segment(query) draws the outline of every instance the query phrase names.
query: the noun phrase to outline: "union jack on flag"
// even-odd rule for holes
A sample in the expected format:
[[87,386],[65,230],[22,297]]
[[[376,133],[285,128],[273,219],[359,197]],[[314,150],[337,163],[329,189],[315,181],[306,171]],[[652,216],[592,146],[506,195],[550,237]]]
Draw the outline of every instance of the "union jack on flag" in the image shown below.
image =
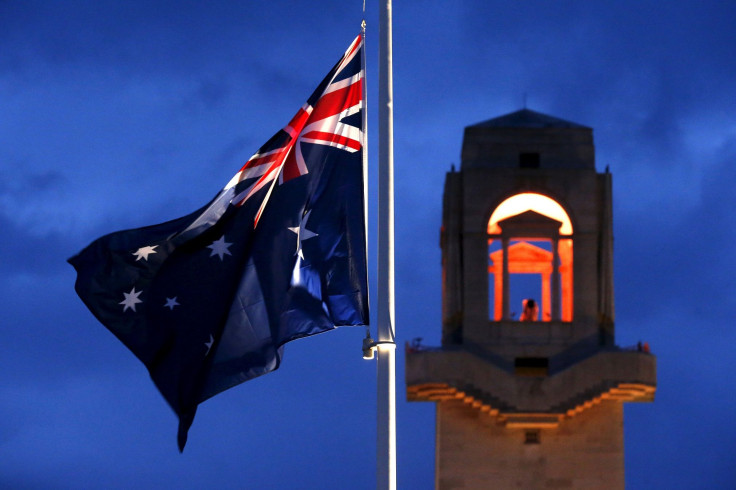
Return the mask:
[[309,173],[303,154],[304,143],[330,146],[353,153],[363,148],[362,118],[364,77],[365,73],[362,56],[363,36],[359,34],[341,58],[287,125],[279,131],[253,155],[233,177],[197,220],[179,234],[184,237],[199,227],[218,220],[229,205],[241,206],[265,187],[269,187],[254,218],[254,226],[257,224],[270,197],[273,186]]
[[[242,182],[250,183],[233,198],[233,204],[240,206],[266,185],[281,184],[291,179],[308,173],[301,145],[305,143],[332,146],[352,153],[361,149],[363,138],[360,122],[351,121],[349,117],[359,115],[363,104],[363,87],[364,71],[360,57],[363,42],[361,34],[353,42],[344,55],[308,100],[299,110],[288,124],[256,152],[226,186],[225,190]],[[267,195],[256,218],[257,222],[268,199]]]

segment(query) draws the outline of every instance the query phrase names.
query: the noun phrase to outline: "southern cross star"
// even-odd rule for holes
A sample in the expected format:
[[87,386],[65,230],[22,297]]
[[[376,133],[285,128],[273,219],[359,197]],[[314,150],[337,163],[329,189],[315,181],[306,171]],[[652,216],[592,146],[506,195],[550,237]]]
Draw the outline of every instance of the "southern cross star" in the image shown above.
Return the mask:
[[212,335],[210,333],[210,338],[208,342],[204,343],[207,348],[207,350],[205,354],[205,358],[208,355],[211,349],[214,342],[214,339]]
[[233,243],[225,242],[224,235],[207,247],[212,250],[210,257],[211,257],[217,254],[222,262],[224,255],[232,255],[228,248]]
[[125,299],[118,304],[124,305],[123,312],[127,311],[128,308],[132,309],[135,313],[136,307],[135,305],[143,301],[139,299],[139,295],[143,292],[141,291],[136,292],[134,286],[130,293],[123,292]]
[[136,261],[138,261],[142,258],[147,261],[149,255],[157,253],[154,249],[158,247],[158,245],[152,246],[147,246],[139,248],[138,251],[131,253],[136,256]]
[[297,247],[296,251],[294,255],[298,255],[304,261],[304,257],[302,249],[302,242],[313,237],[318,236],[318,234],[306,228],[306,224],[312,211],[310,208],[303,216],[298,227],[289,227],[288,229],[293,232],[297,234]]
[[171,298],[166,298],[166,303],[163,307],[167,307],[171,310],[173,310],[175,306],[179,306],[180,305],[177,301],[178,297],[175,297]]

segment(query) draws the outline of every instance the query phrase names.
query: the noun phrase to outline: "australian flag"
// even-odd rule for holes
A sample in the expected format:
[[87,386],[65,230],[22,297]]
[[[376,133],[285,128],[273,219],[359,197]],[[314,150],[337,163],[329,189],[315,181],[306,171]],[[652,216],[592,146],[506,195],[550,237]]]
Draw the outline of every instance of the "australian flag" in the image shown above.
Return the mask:
[[190,215],[161,224],[113,233],[99,238],[69,260],[78,273],[75,290],[93,314],[145,364],[156,386],[179,417],[178,447],[182,450],[199,403],[231,387],[279,368],[284,343],[346,325],[368,325],[362,126],[364,69],[362,60],[363,38],[359,35],[291,121],[252,156],[210,203]]

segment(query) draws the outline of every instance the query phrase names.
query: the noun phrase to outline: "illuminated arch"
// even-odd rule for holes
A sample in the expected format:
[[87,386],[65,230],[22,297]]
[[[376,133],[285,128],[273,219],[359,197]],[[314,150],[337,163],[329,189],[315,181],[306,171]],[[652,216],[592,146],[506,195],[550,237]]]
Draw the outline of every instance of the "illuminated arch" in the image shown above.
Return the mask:
[[[495,208],[490,217],[487,226],[490,262],[488,267],[493,295],[492,319],[498,321],[511,318],[509,314],[510,283],[508,277],[517,274],[537,274],[541,275],[542,321],[548,321],[555,318],[563,321],[572,321],[573,304],[573,227],[569,216],[562,206],[552,198],[536,193],[518,193],[506,199]],[[539,216],[535,222],[526,227],[524,232],[520,234],[518,230],[511,233],[504,224],[535,215]],[[544,225],[545,218],[556,221],[559,227],[554,233],[550,235],[549,221]],[[491,245],[503,237],[504,245],[500,250],[496,244],[492,252]],[[540,241],[552,246],[551,251],[540,248]],[[508,256],[504,266],[504,253]],[[544,234],[539,226],[547,229]],[[558,264],[557,269],[552,265]]]
[[560,235],[571,235],[574,231],[569,217],[561,205],[549,197],[535,193],[520,193],[506,199],[494,210],[489,220],[487,228],[488,234],[496,234],[500,233],[498,222],[509,217],[517,215],[523,212],[531,210],[563,223],[560,229]]

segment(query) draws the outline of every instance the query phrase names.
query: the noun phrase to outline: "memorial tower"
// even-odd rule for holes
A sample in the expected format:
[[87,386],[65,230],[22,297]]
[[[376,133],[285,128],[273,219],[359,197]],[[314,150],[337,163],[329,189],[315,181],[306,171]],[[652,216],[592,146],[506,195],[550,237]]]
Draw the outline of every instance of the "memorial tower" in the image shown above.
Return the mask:
[[467,488],[624,488],[623,401],[653,401],[656,384],[656,358],[644,348],[623,349],[615,345],[611,173],[596,171],[592,128],[525,109],[465,128],[460,168],[446,174],[441,233],[442,265],[442,347],[430,348],[415,344],[407,348],[406,367],[407,398],[411,401],[436,401],[436,487],[440,489]]

